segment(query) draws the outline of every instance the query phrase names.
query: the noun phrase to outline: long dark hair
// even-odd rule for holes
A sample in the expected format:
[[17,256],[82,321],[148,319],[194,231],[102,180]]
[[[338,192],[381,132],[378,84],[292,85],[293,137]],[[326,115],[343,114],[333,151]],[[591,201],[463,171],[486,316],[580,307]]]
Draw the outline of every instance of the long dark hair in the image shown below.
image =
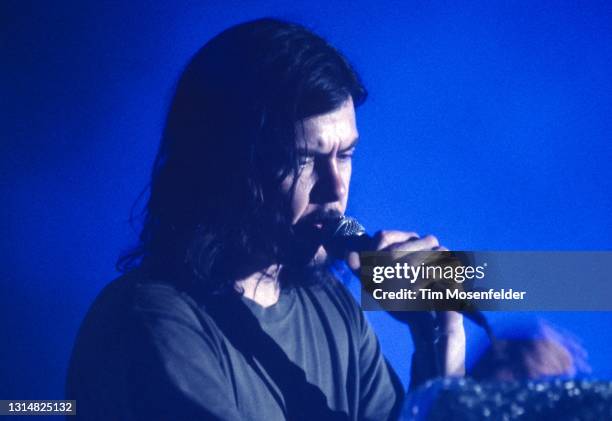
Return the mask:
[[211,292],[226,288],[246,270],[244,264],[255,264],[263,257],[273,262],[283,261],[283,249],[292,236],[287,199],[280,192],[280,183],[290,174],[295,181],[299,169],[295,131],[297,123],[308,117],[333,111],[351,97],[356,106],[364,101],[367,94],[357,75],[344,57],[323,39],[300,25],[267,18],[236,25],[224,31],[205,44],[190,61],[180,79],[169,110],[159,150],[153,167],[149,198],[143,213],[144,223],[137,247],[120,257],[117,268],[125,272],[137,267],[145,268],[152,276],[168,277],[173,280],[195,280]]

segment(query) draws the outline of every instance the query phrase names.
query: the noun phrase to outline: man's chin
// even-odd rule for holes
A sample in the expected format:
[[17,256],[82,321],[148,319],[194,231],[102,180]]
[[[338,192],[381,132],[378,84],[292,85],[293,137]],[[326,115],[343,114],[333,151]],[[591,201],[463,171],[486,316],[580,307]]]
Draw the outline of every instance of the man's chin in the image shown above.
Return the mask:
[[329,255],[323,246],[319,244],[320,245],[313,245],[309,248],[305,248],[305,247],[300,250],[295,250],[297,253],[294,254],[293,263],[299,266],[311,267],[324,266],[329,263]]

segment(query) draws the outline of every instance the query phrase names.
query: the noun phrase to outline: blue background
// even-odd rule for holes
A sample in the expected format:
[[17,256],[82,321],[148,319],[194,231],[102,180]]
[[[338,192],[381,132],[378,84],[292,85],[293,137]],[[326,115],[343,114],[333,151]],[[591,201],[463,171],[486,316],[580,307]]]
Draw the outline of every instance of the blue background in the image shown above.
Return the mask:
[[[489,250],[611,250],[612,163],[612,3],[604,1],[579,2],[404,2],[338,1],[282,2],[278,1],[170,2],[2,2],[2,21],[0,197],[2,204],[0,286],[0,398],[61,398],[69,353],[81,319],[99,289],[115,276],[114,263],[119,253],[136,240],[127,220],[134,200],[146,184],[172,88],[186,61],[207,39],[231,24],[267,15],[298,21],[318,31],[348,55],[372,94],[357,116],[362,141],[357,151],[349,210],[372,231],[386,227],[436,234],[449,248]],[[612,378],[612,315],[608,313],[559,313],[544,315],[582,339],[596,377]],[[386,354],[406,382],[411,348],[407,332],[383,314],[369,314]],[[532,318],[536,314],[493,314],[497,327]],[[468,324],[470,361],[477,353],[482,334]]]

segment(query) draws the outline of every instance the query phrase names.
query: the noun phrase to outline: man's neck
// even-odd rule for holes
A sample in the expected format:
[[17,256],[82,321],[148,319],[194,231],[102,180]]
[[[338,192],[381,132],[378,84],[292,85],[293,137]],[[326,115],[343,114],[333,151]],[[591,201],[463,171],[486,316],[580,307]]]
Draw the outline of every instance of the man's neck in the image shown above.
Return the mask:
[[273,305],[277,303],[280,295],[280,288],[278,280],[278,274],[280,270],[280,265],[273,265],[265,269],[256,272],[246,277],[235,282],[235,288],[243,293],[243,296],[255,302],[265,308]]

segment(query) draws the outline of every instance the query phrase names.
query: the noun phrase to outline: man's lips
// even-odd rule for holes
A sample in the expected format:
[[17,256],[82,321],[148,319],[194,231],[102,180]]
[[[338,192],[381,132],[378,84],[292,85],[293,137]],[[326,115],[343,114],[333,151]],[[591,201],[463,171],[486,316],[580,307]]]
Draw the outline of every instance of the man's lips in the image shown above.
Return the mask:
[[305,239],[315,240],[316,242],[320,242],[326,225],[325,221],[321,219],[312,219],[307,221],[303,221],[297,224],[296,225],[296,233],[301,237]]
[[327,212],[319,212],[311,214],[301,219],[296,225],[310,226],[320,228],[318,229],[325,227],[327,224],[334,223],[343,216],[341,213],[336,211],[331,211]]
[[322,222],[309,222],[311,223],[306,223],[301,225],[301,229],[298,230],[300,231],[307,235],[313,235],[319,238],[324,228],[324,223]]
[[328,234],[328,229],[330,226],[334,226],[342,214],[337,211],[330,211],[313,212],[303,217],[294,227],[297,238],[311,244],[322,244]]

